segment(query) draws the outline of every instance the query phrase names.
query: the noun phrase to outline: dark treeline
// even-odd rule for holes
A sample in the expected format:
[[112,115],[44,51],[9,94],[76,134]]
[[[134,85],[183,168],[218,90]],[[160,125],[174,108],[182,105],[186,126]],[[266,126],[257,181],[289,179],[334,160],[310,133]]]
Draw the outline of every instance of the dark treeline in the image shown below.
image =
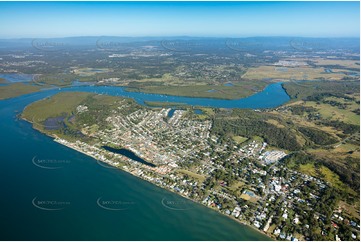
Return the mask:
[[222,137],[235,136],[243,136],[249,138],[255,136],[259,136],[263,138],[268,144],[285,149],[290,150],[297,150],[301,149],[301,145],[297,142],[296,137],[289,129],[285,128],[280,128],[263,120],[257,119],[238,118],[230,120],[220,119],[214,119],[213,122],[212,132]]
[[325,126],[329,126],[333,127],[338,130],[343,131],[344,134],[352,134],[358,131],[359,131],[360,127],[357,125],[350,124],[342,122],[343,121],[333,120],[322,120],[317,123]]
[[344,98],[348,100],[353,100],[353,98],[344,94],[348,94],[359,93],[360,87],[359,80],[351,80],[342,82],[336,81],[303,81],[301,84],[297,83],[286,83],[282,84],[289,96],[293,99],[297,98],[310,101],[321,101],[323,98],[332,96],[337,97]]
[[343,94],[338,93],[334,93],[324,92],[326,93],[321,93],[315,94],[306,98],[307,101],[322,101],[324,98],[329,97],[333,97],[342,98],[346,100],[354,101],[356,100],[352,97],[347,96]]
[[290,109],[293,115],[304,115],[306,113],[310,113],[317,112],[317,109],[316,109],[312,107],[297,105],[292,105],[294,106],[290,106]]
[[321,130],[314,128],[303,127],[299,127],[298,130],[313,142],[318,145],[328,145],[336,143],[338,140],[331,135]]

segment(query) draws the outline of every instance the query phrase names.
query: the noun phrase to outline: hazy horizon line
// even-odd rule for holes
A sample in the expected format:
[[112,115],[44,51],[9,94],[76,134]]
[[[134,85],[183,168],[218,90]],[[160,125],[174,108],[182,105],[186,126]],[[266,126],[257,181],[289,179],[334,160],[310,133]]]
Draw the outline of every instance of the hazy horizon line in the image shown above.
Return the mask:
[[211,35],[207,36],[189,35],[139,35],[135,36],[125,35],[83,35],[79,36],[75,35],[73,36],[69,36],[47,37],[0,37],[1,40],[11,40],[34,39],[48,39],[83,38],[98,38],[102,37],[123,38],[220,38],[276,38],[303,38],[326,39],[336,39],[349,38],[360,39],[360,36],[303,36],[281,35],[264,35],[242,36],[237,36],[227,35],[217,36]]

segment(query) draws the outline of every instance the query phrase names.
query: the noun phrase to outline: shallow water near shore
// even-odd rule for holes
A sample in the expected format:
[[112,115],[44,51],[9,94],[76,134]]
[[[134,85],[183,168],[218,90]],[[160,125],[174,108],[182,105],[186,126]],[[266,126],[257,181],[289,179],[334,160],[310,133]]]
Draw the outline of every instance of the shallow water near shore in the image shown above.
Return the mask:
[[[101,93],[109,87],[79,87],[62,90],[55,89],[0,101],[0,133],[1,154],[0,167],[0,180],[2,195],[0,201],[0,224],[2,228],[0,238],[4,240],[269,240],[266,236],[249,227],[240,224],[214,211],[140,179],[120,170],[100,165],[96,160],[83,154],[55,142],[50,138],[33,129],[31,124],[25,121],[17,119],[17,115],[22,111],[25,106],[33,102],[62,91],[87,91],[96,90]],[[139,103],[141,98],[137,95],[136,99]],[[113,91],[119,93],[119,88]],[[41,167],[34,165],[41,163]]]

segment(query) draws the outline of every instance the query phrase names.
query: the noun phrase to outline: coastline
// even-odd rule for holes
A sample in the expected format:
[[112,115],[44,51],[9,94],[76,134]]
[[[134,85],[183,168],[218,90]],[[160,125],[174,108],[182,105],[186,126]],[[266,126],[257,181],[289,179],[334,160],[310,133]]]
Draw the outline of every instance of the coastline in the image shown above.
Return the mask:
[[180,196],[193,202],[203,206],[216,212],[232,220],[237,222],[242,225],[247,227],[250,228],[258,233],[259,233],[266,236],[272,240],[276,240],[268,234],[261,230],[234,217],[220,212],[220,211],[207,206],[195,200],[184,195],[162,186],[157,185],[157,184],[150,181],[134,174],[121,168],[108,163],[98,159],[92,155],[74,147],[67,145],[63,143],[59,142],[58,137],[55,135],[48,135],[38,130],[40,132],[50,137],[54,138],[53,142],[57,142],[57,143],[72,149],[90,157],[107,165],[129,174],[140,179],[158,187],[166,190]]
[[[35,127],[35,124],[42,126],[42,125],[32,120],[29,120],[24,117],[21,114],[19,115],[21,119],[32,124],[32,128],[47,136],[52,138],[57,143],[77,151],[94,159],[114,168],[114,169],[118,169],[129,174],[139,178],[152,184],[160,188],[161,188],[178,195],[193,202],[203,206],[219,213],[220,214],[225,216],[237,222],[242,225],[247,227],[250,228],[256,232],[266,236],[271,240],[275,240],[275,238],[270,234],[268,234],[262,230],[255,227],[251,224],[249,224],[246,222],[236,218],[234,216],[225,214],[216,209],[215,209],[204,204],[199,201],[193,199],[177,192],[168,188],[169,187],[162,186],[156,183],[146,179],[136,174],[109,163],[105,162],[91,154],[88,153],[76,147],[69,145],[66,144],[60,141],[61,138],[54,134],[46,133],[45,131]],[[24,109],[28,106],[27,104]]]
[[[59,137],[57,135],[53,134],[48,134],[36,128],[34,128],[34,129],[47,136],[53,138],[53,141],[59,144],[72,149],[83,154],[88,156],[94,159],[114,168],[127,173],[131,175],[158,187],[166,190],[182,197],[193,202],[203,206],[206,208],[210,209],[242,225],[255,231],[256,232],[266,236],[271,240],[275,240],[276,239],[263,231],[234,217],[230,215],[227,215],[202,203],[177,192],[167,188],[167,187],[160,186],[157,184],[153,182],[143,178],[126,170],[103,161],[90,154],[87,153],[82,150],[72,146],[68,145],[65,144],[59,141]],[[34,124],[33,122],[29,121],[24,118],[21,118],[24,120],[30,123]]]
[[222,213],[218,210],[209,207],[202,203],[177,192],[167,188],[167,187],[160,186],[157,184],[141,177],[126,170],[103,161],[90,154],[87,153],[82,150],[59,141],[60,138],[57,135],[53,134],[48,134],[39,129],[35,127],[34,126],[35,122],[28,120],[24,117],[20,116],[21,119],[32,124],[32,128],[49,137],[53,138],[53,141],[59,144],[74,150],[90,157],[107,165],[119,170],[127,173],[144,181],[151,183],[151,184],[180,196],[186,199],[203,206],[216,212],[242,225],[255,231],[256,232],[266,236],[271,240],[275,240],[275,238],[268,234],[262,230],[261,230],[234,217],[233,216]]

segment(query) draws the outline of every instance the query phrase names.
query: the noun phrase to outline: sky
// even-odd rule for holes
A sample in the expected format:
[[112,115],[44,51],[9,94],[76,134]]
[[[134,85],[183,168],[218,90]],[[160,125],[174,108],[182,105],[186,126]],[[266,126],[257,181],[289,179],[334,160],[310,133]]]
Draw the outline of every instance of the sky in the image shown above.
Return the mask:
[[172,36],[229,37],[280,36],[315,37],[360,37],[360,2],[0,2],[0,38],[29,38],[83,36]]

